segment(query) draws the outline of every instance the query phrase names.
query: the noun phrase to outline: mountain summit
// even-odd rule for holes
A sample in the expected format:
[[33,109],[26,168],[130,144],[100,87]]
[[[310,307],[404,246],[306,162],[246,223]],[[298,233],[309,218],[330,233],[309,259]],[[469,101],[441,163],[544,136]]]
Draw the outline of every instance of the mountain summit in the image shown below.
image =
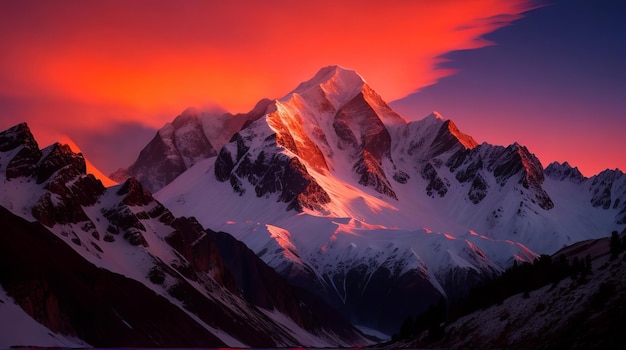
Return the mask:
[[[356,325],[391,333],[407,315],[416,315],[444,297],[454,301],[472,285],[501,271],[516,261],[530,261],[541,253],[552,253],[566,245],[589,238],[607,237],[613,230],[623,231],[626,225],[626,175],[609,170],[591,178],[583,178],[567,165],[544,168],[539,159],[522,144],[501,146],[478,142],[436,112],[419,121],[408,121],[393,111],[357,72],[330,65],[280,99],[260,101],[252,112],[236,116],[201,117],[202,123],[190,123],[180,131],[173,122],[173,143],[158,135],[154,142],[174,147],[146,147],[132,168],[135,173],[148,175],[168,160],[176,159],[182,165],[166,179],[140,178],[148,186],[161,189],[155,194],[175,215],[196,217],[203,227],[231,233],[292,283],[316,293],[338,309]],[[214,150],[203,153],[203,142],[182,142],[181,135],[195,135],[210,142]],[[223,129],[220,143],[208,125]]]
[[323,68],[311,79],[298,85],[298,87],[290,93],[296,93],[303,94],[311,90],[322,89],[339,99],[343,99],[344,103],[352,98],[361,91],[366,83],[364,79],[355,71],[338,66],[329,66]]

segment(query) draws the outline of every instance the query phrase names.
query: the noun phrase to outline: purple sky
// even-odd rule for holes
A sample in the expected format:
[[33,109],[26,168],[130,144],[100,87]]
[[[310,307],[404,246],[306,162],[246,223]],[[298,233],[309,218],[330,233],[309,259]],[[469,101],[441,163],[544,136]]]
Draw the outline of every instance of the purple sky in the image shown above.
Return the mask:
[[444,78],[437,83],[407,97],[392,103],[392,107],[405,116],[419,118],[434,109],[451,119],[465,132],[473,136],[477,141],[505,145],[515,142],[525,145],[540,158],[545,167],[552,161],[568,162],[580,168],[584,175],[590,176],[608,168],[626,170],[626,20],[626,2],[605,0],[594,1],[572,0],[551,1],[551,5],[527,12],[523,18],[487,36],[495,45],[477,50],[459,51],[446,55],[451,61],[445,65],[460,70],[457,74]]

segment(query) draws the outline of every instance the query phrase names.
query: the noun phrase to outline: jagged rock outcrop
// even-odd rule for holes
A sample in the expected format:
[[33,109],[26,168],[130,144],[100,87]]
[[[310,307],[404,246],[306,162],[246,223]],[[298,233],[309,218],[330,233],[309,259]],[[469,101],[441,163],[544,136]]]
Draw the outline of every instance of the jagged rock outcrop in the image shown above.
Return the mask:
[[589,179],[590,184],[588,190],[591,194],[590,202],[593,207],[600,208],[607,210],[611,209],[618,210],[616,217],[617,224],[626,224],[626,175],[618,169],[612,171],[608,169]]
[[26,124],[20,124],[0,133],[0,152],[6,153],[4,161],[6,181],[22,178],[33,180],[37,184],[43,185],[46,192],[33,200],[36,204],[29,210],[33,217],[49,227],[59,224],[76,224],[81,222],[88,224],[88,219],[83,210],[83,206],[93,205],[105,189],[101,182],[92,175],[86,173],[86,165],[82,154],[72,152],[69,146],[56,143],[40,151],[38,146]]
[[582,175],[577,167],[573,167],[567,162],[562,163],[554,162],[549,164],[544,171],[544,175],[555,180],[563,181],[566,180],[574,182],[579,183],[587,179]]
[[243,180],[252,186],[257,197],[261,197],[277,193],[277,201],[287,203],[287,210],[301,211],[305,208],[316,210],[323,210],[322,205],[330,201],[328,195],[308,172],[306,168],[297,157],[291,157],[282,153],[272,153],[266,149],[276,148],[275,137],[265,137],[266,148],[251,150],[246,144],[246,139],[251,141],[251,136],[247,134],[236,134],[231,143],[223,148],[215,162],[215,177],[221,181],[229,181],[234,190],[242,196],[246,191]]
[[[6,227],[0,234],[0,267],[12,273],[0,275],[1,286],[32,317],[54,332],[79,338],[94,346],[177,347],[181,346],[198,347],[248,344],[265,347],[339,343],[348,344],[363,343],[362,336],[337,314],[314,311],[314,306],[326,310],[321,301],[309,295],[304,298],[253,254],[246,257],[245,264],[236,266],[238,275],[243,268],[264,273],[258,278],[244,277],[237,279],[225,262],[223,250],[234,244],[234,251],[241,252],[241,242],[223,239],[218,247],[213,232],[206,232],[194,218],[177,218],[151,195],[137,179],[129,178],[122,184],[106,188],[92,175],[86,174],[85,159],[65,145],[55,144],[41,151],[24,123],[0,134],[0,192],[10,194],[0,198],[0,218]],[[270,291],[268,281],[282,289]],[[37,220],[31,223],[16,215]],[[24,157],[24,149],[34,156]],[[265,300],[259,295],[272,296]]]
[[7,165],[6,172],[7,179],[11,179],[28,175],[32,173],[36,167],[38,162],[41,157],[41,152],[35,140],[26,123],[22,123],[15,126],[0,134],[0,152],[6,152],[21,148],[18,152]]
[[338,109],[334,117],[333,126],[339,140],[338,148],[348,150],[356,161],[353,166],[353,170],[359,177],[359,183],[365,186],[372,187],[378,192],[388,195],[392,198],[397,199],[396,195],[388,181],[382,167],[383,157],[390,158],[391,136],[374,107],[370,105],[365,97],[366,93],[374,93],[365,90],[366,84],[364,90]]
[[[495,146],[484,143],[471,149],[460,150],[451,155],[445,162],[451,173],[455,173],[454,179],[462,184],[470,184],[466,197],[474,204],[479,204],[491,191],[501,191],[510,181],[514,181],[515,186],[520,185],[519,191],[523,198],[527,198],[532,204],[536,203],[542,210],[549,210],[555,206],[549,195],[542,187],[544,180],[543,168],[541,163],[535,155],[529,152],[527,148],[516,143],[507,147]],[[489,185],[488,178],[492,178],[499,187],[493,188]]]
[[217,155],[218,152],[231,136],[241,129],[246,123],[258,119],[265,109],[270,100],[261,100],[250,113],[233,115],[226,113],[207,113],[192,109],[186,110],[171,123],[167,124],[157,132],[155,136],[141,152],[136,161],[126,169],[119,169],[109,177],[120,183],[125,181],[128,177],[133,177],[140,181],[147,190],[154,193],[169,183],[186,170],[200,161]]
[[626,196],[626,175],[618,169],[612,170],[608,169],[600,173],[589,178],[582,175],[577,167],[573,167],[566,162],[562,164],[556,162],[549,165],[544,172],[545,176],[556,181],[565,182],[565,181],[580,185],[581,188],[585,188],[589,195],[589,202],[592,207],[616,211],[615,218],[616,223],[622,225],[626,224],[626,201],[623,196]]
[[433,198],[435,193],[440,197],[444,197],[447,192],[450,185],[449,181],[445,180],[438,176],[437,171],[431,163],[427,163],[422,169],[421,174],[424,180],[428,181],[426,188],[426,194]]
[[155,201],[150,192],[143,187],[141,183],[137,180],[133,178],[129,178],[119,189],[116,193],[118,195],[123,196],[122,203],[126,205],[133,206],[144,206],[149,204]]

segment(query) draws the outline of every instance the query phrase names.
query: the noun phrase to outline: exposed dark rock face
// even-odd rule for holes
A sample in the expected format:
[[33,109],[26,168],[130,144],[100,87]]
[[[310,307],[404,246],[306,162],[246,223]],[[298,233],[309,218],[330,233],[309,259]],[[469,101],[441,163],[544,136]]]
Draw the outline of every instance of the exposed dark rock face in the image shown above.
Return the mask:
[[134,177],[146,185],[150,190],[155,192],[170,182],[187,169],[186,168],[183,160],[171,141],[175,134],[173,129],[165,130],[161,129],[145,148],[141,152],[136,162],[127,169],[121,169],[110,175],[110,178],[121,183],[130,177]]
[[82,154],[73,153],[69,146],[56,143],[40,151],[35,140],[26,124],[21,124],[0,133],[0,152],[17,152],[7,161],[6,174],[7,181],[20,177],[28,179],[34,179],[37,184],[44,184],[44,188],[47,192],[42,195],[31,209],[32,215],[46,226],[51,227],[58,223],[63,224],[84,222],[88,224],[88,219],[82,207],[92,205],[104,191],[102,183],[91,175],[86,175],[86,165]]
[[472,183],[467,195],[472,203],[477,204],[485,198],[489,187],[483,177],[479,174],[477,174],[472,182]]
[[109,228],[111,233],[117,234],[121,233],[128,242],[134,246],[142,246],[147,247],[148,243],[143,235],[146,231],[146,229],[137,216],[126,206],[118,206],[116,207],[102,210],[102,213],[110,222]]
[[553,209],[554,204],[549,196],[542,187],[544,180],[543,167],[535,155],[529,152],[527,148],[516,143],[507,147],[493,146],[485,143],[470,150],[458,150],[446,160],[445,164],[455,175],[455,179],[461,183],[472,183],[467,193],[468,198],[472,203],[477,204],[481,202],[491,190],[485,176],[493,176],[497,184],[503,187],[511,180],[516,181],[527,193],[529,200],[545,210]]
[[224,263],[236,281],[237,285],[243,296],[247,301],[265,309],[275,309],[291,317],[294,322],[305,329],[318,334],[326,330],[333,330],[345,340],[354,339],[354,334],[349,330],[353,327],[335,310],[331,308],[317,297],[302,289],[296,289],[286,282],[284,278],[271,268],[261,261],[259,257],[242,243],[226,233],[206,230],[207,235],[216,243],[222,255]]
[[353,171],[359,175],[358,183],[365,186],[374,188],[378,192],[397,200],[397,196],[386,177],[380,161],[374,158],[372,154],[366,151],[364,151],[361,158],[354,164]]
[[534,154],[530,153],[525,146],[518,147],[517,153],[524,168],[523,177],[522,175],[521,183],[524,188],[534,190],[535,199],[541,208],[547,210],[552,209],[554,205],[551,199],[542,187],[544,180],[543,168],[538,158]]
[[602,191],[598,188],[595,189],[594,197],[592,198],[591,202],[594,207],[601,207],[604,209],[609,209],[611,205],[612,200],[611,199],[611,194],[610,187],[603,187]]
[[[307,172],[303,164],[296,158],[292,158],[283,169],[283,173],[279,172],[283,179],[287,180],[282,192],[279,197],[281,201],[289,203],[287,210],[293,209],[297,211],[302,211],[304,207],[315,210],[323,210],[322,205],[330,202],[329,196],[319,184]],[[276,179],[270,179],[265,183],[276,184]]]
[[612,189],[615,182],[619,175],[621,175],[616,172],[607,170],[593,178],[590,189],[593,195],[591,199],[591,204],[595,207],[600,207],[604,209],[609,209],[613,203],[612,198]]
[[399,171],[395,173],[394,172],[393,179],[397,182],[402,184],[406,184],[411,177],[406,173],[403,171]]
[[609,170],[607,169],[599,174],[590,178],[588,181],[590,182],[589,189],[591,196],[590,202],[593,207],[598,207],[606,210],[611,209],[617,209],[619,210],[616,216],[616,220],[618,224],[626,224],[626,200],[623,199],[626,197],[626,175],[619,170]]
[[[43,150],[44,157],[40,160],[38,168],[34,170],[33,176],[37,178],[37,183],[47,182],[44,187],[50,192],[42,196],[32,211],[33,216],[50,228],[56,223],[63,224],[85,222],[89,220],[82,207],[93,205],[104,192],[105,188],[100,181],[90,174],[86,174],[86,167],[84,159],[81,154],[73,153],[67,145],[55,144]],[[50,193],[60,199],[53,204]]]
[[42,150],[44,155],[40,161],[36,173],[37,184],[40,184],[49,179],[53,174],[62,169],[66,168],[66,172],[65,176],[68,177],[86,173],[86,164],[82,155],[72,152],[69,146],[56,143]]
[[[373,188],[380,193],[398,199],[383,169],[383,159],[390,160],[391,135],[371,101],[380,104],[379,109],[403,122],[402,118],[393,113],[372,90],[365,86],[348,101],[337,107],[333,106],[326,96],[327,92],[314,86],[290,95],[285,100],[275,101],[268,107],[264,119],[233,136],[229,144],[222,148],[215,162],[215,176],[221,182],[229,181],[236,192],[243,196],[246,190],[245,182],[254,186],[257,196],[263,196],[269,193],[279,193],[279,200],[288,203],[288,208],[300,211],[304,208],[323,211],[323,205],[330,202],[330,198],[309,173],[307,168],[320,172],[329,171],[325,156],[332,157],[336,148],[350,153],[353,170],[358,177],[359,184]],[[315,113],[332,113],[332,130],[325,129],[316,120],[303,118],[299,113],[307,113],[309,108],[314,108]],[[264,133],[263,147],[251,149],[254,140],[260,137],[258,133]],[[313,99],[318,108],[306,106],[306,99]],[[289,112],[292,107],[300,108],[301,112]],[[264,131],[267,126],[271,127],[271,134]],[[333,140],[337,143],[331,146],[328,140]],[[281,154],[281,148],[290,151]],[[330,131],[335,135],[325,135]],[[307,130],[304,124],[310,124]],[[400,182],[405,177],[399,176]]]
[[143,149],[135,162],[126,169],[120,169],[110,175],[111,179],[121,183],[130,177],[136,178],[150,192],[155,193],[169,183],[186,170],[200,161],[217,155],[224,143],[221,139],[227,140],[249,122],[257,119],[262,115],[270,101],[265,99],[259,102],[250,113],[236,115],[203,113],[191,109],[184,112],[175,119],[171,124],[167,124],[159,130],[147,146]]
[[6,173],[7,179],[11,179],[30,175],[34,171],[41,156],[41,152],[31,132],[25,122],[0,133],[0,152],[7,152],[21,147],[20,151],[10,160],[7,166]]
[[339,139],[338,149],[350,150],[356,161],[353,166],[353,170],[359,177],[359,183],[365,186],[372,187],[378,192],[395,199],[397,198],[382,168],[383,157],[390,159],[391,136],[380,117],[366,99],[362,91],[336,112],[333,122],[333,128]]
[[58,223],[59,224],[77,223],[89,220],[87,216],[78,202],[74,200],[66,200],[55,204],[52,200],[52,193],[45,193],[31,209],[32,216],[46,226],[51,227]]
[[[472,162],[464,169],[460,170],[456,173],[455,178],[461,183],[465,183],[474,180],[478,174],[480,170],[484,169],[484,165],[482,159],[478,158]],[[465,152],[459,152],[454,154],[456,155],[452,157],[451,156],[450,160],[458,158],[455,157],[458,153],[459,155],[458,159],[464,159],[463,155],[467,156],[468,154]],[[454,171],[454,167],[449,164],[451,171]]]
[[503,186],[512,178],[520,173],[522,175],[518,182],[526,188],[531,188],[541,190],[541,185],[544,179],[543,168],[539,160],[524,147],[516,143],[505,148],[502,147],[486,146],[491,148],[487,162],[488,168],[493,171],[493,175],[495,176],[498,183]]
[[[233,156],[228,148],[224,147],[220,151],[215,163],[215,175],[217,179],[222,182],[228,181],[230,177],[235,165],[234,161],[239,158]],[[235,137],[239,135],[236,133]]]
[[179,271],[189,278],[197,281],[197,272],[209,274],[220,284],[235,294],[239,294],[238,287],[230,272],[225,268],[223,260],[223,255],[219,248],[210,236],[194,218],[189,218],[181,217],[175,219],[171,224],[175,231],[166,237],[166,241],[188,261],[191,263],[192,271]]
[[137,180],[133,178],[129,178],[119,189],[116,193],[124,196],[122,203],[127,205],[134,206],[144,206],[156,201],[155,200],[150,192],[143,187],[141,183]]
[[567,161],[562,164],[556,162],[552,162],[544,171],[544,175],[550,178],[561,181],[567,180],[572,182],[579,183],[587,179],[582,175],[577,167],[571,167]]
[[[452,173],[456,172],[458,168],[464,164],[471,157],[476,153],[468,149],[464,149],[454,152],[448,159],[445,164],[449,168]],[[474,163],[473,166],[476,168],[473,173],[471,172],[466,175],[461,172],[457,172],[456,177],[459,182],[463,183],[469,181],[474,174],[475,176],[475,171],[482,168],[483,166],[482,164],[478,165]]]
[[460,132],[455,124],[450,120],[445,120],[441,126],[436,136],[430,146],[430,152],[432,157],[436,157],[447,152],[458,149],[462,150],[467,148],[471,149],[477,145],[475,141],[470,137]]
[[29,148],[34,148],[38,150],[37,143],[34,138],[27,124],[25,123],[21,123],[4,131],[0,132],[0,152],[5,152],[13,150],[21,146]]
[[[312,209],[321,209],[321,205],[331,201],[328,195],[308,173],[306,168],[297,157],[290,157],[281,153],[270,153],[269,157],[263,149],[255,155],[249,152],[249,148],[246,144],[246,137],[236,133],[231,142],[236,147],[237,153],[235,159],[229,147],[224,147],[220,152],[215,164],[215,176],[220,181],[230,181],[232,188],[242,196],[245,192],[242,181],[244,179],[253,186],[257,197],[261,197],[270,194],[278,193],[278,201],[288,204],[287,210],[293,209],[301,212],[304,207]],[[265,140],[269,147],[276,147],[273,138]]]
[[426,191],[427,195],[434,198],[434,195],[436,192],[439,197],[443,197],[447,192],[450,185],[448,181],[439,177],[436,170],[431,163],[427,163],[424,167],[421,172],[422,178],[428,182],[426,187]]
[[532,190],[534,194],[534,198],[542,209],[548,210],[554,207],[549,195],[545,192],[541,186],[544,180],[543,169],[539,160],[524,147],[516,143],[507,147],[493,163],[493,173],[498,183],[504,185],[509,179],[521,172],[521,177],[519,182],[524,188]]

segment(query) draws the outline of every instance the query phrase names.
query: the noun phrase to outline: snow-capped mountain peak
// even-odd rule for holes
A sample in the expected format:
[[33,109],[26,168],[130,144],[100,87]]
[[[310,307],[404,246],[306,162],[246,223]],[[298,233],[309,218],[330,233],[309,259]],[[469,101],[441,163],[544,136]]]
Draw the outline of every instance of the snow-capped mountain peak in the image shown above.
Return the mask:
[[567,180],[575,182],[580,182],[586,179],[579,170],[578,167],[572,167],[567,161],[563,163],[555,162],[548,165],[544,171],[545,176],[555,179],[562,180],[568,179]]
[[320,69],[316,75],[308,81],[302,83],[290,93],[307,94],[312,92],[312,90],[321,89],[327,95],[335,97],[337,102],[344,103],[348,101],[358,94],[366,83],[364,79],[355,71],[338,66],[329,66]]
[[[155,195],[178,215],[195,216],[204,227],[231,233],[243,241],[265,261],[292,281],[325,297],[357,321],[375,328],[389,330],[395,319],[381,317],[382,300],[392,294],[396,303],[386,304],[389,309],[404,313],[405,301],[418,291],[423,297],[422,307],[444,295],[451,297],[456,287],[467,286],[506,267],[515,259],[530,260],[538,253],[549,253],[583,238],[595,238],[626,225],[626,206],[618,200],[624,197],[623,175],[608,173],[576,189],[545,174],[540,160],[524,146],[517,143],[504,147],[477,142],[436,111],[422,120],[409,122],[394,112],[356,72],[335,66],[322,69],[312,78],[278,100],[268,101],[219,151],[217,157],[198,162]],[[575,200],[568,196],[577,191],[581,193]],[[368,314],[359,313],[368,302]],[[393,290],[381,290],[381,286],[391,286]]]
[[171,123],[166,123],[156,134],[149,144],[143,149],[134,163],[125,169],[120,169],[110,175],[111,179],[121,183],[130,177],[136,177],[150,191],[155,192],[169,183],[184,171],[202,160],[215,156],[218,152],[242,126],[261,117],[272,101],[263,99],[248,113],[238,114],[207,112],[194,108],[187,109]]

